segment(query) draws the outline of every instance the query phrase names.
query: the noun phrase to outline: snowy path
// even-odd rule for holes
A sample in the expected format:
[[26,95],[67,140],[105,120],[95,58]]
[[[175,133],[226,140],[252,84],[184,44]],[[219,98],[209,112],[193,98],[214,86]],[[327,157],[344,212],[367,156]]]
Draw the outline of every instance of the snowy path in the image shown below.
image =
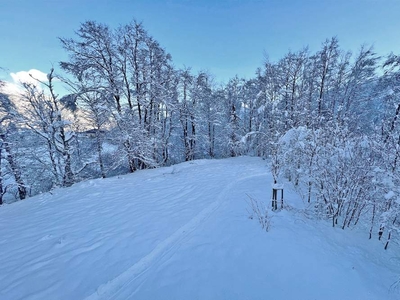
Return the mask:
[[[232,182],[226,186],[218,196],[216,201],[211,203],[197,215],[162,242],[156,246],[156,248],[126,271],[111,281],[104,285],[100,286],[96,292],[86,298],[86,300],[107,299],[127,299],[126,291],[131,291],[133,286],[138,285],[136,281],[143,281],[148,271],[156,266],[161,264],[184,243],[185,239],[214,213],[221,205],[226,200],[229,193],[238,183],[252,179],[261,175],[253,175]],[[262,175],[265,178],[267,174],[265,171]]]
[[[213,202],[223,187],[257,168],[257,164],[248,164],[248,159],[237,159],[235,164],[228,160],[214,161],[195,161],[163,169],[141,171],[134,174],[101,180],[93,180],[77,184],[69,189],[61,189],[21,202],[0,207],[0,299],[46,299],[55,294],[57,299],[81,299],[95,292],[99,286],[117,277],[146,256],[161,243]],[[259,169],[265,171],[265,166]]]
[[[257,221],[248,219],[246,194],[265,200],[269,198],[271,177],[267,174],[266,163],[259,158],[241,158],[185,163],[172,167],[143,171],[120,177],[85,182],[22,202],[0,208],[0,300],[85,299],[97,300],[108,299],[260,299],[344,299],[377,300],[400,299],[399,294],[387,291],[400,272],[399,248],[393,247],[383,252],[381,242],[366,239],[357,232],[332,229],[328,223],[310,220],[300,213],[283,211],[273,215],[271,232],[263,232]],[[287,202],[300,208],[302,204],[295,194],[285,190]]]

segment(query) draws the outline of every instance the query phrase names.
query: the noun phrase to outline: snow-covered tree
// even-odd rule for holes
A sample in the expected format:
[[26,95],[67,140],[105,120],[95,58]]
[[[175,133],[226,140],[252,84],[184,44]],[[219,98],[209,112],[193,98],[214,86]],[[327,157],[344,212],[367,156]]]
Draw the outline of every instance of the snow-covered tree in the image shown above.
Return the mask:
[[[72,162],[73,148],[71,144],[74,134],[71,130],[71,121],[65,118],[65,109],[54,89],[53,81],[55,80],[54,70],[52,68],[50,72],[47,76],[48,81],[44,82],[37,80],[37,84],[23,83],[24,88],[24,92],[21,99],[22,101],[21,107],[22,111],[19,116],[23,124],[42,139],[47,149],[47,158],[41,157],[37,157],[46,169],[52,173],[55,185],[68,186],[74,184],[74,173],[72,167]],[[41,84],[45,89],[41,89]]]
[[86,88],[93,91],[101,92],[107,100],[107,107],[112,117],[113,130],[117,137],[114,142],[118,145],[121,156],[125,157],[130,171],[132,172],[138,169],[152,167],[165,163],[168,158],[169,140],[172,126],[170,122],[176,100],[176,90],[177,81],[175,72],[170,63],[171,58],[155,39],[148,34],[141,24],[135,21],[126,25],[113,29],[106,25],[91,21],[82,23],[75,39],[61,39],[62,45],[70,55],[69,61],[61,63],[61,67],[75,78],[75,88],[84,80]]
[[[15,152],[16,137],[18,134],[16,124],[15,125],[17,112],[13,103],[6,94],[0,93],[0,206],[3,202],[3,197],[7,191],[15,185],[17,189],[18,197],[21,200],[25,199],[28,195],[28,190],[22,175],[20,163],[17,159]],[[7,183],[6,180],[8,176],[7,175],[11,176],[14,183]]]

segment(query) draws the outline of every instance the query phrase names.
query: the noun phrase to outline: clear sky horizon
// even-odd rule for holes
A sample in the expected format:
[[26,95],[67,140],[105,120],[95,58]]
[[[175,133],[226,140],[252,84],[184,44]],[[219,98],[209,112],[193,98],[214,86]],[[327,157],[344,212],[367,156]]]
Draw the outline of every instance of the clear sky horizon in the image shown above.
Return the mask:
[[342,48],[356,52],[363,43],[374,45],[375,51],[381,55],[387,55],[392,51],[400,55],[400,0],[280,0],[250,1],[228,0],[219,1],[171,0],[166,1],[118,0],[0,0],[0,65],[4,70],[0,72],[0,80],[11,80],[10,74],[33,69],[48,72],[53,65],[59,73],[58,61],[67,60],[67,55],[61,46],[58,37],[74,37],[74,33],[83,21],[92,20],[107,24],[114,28],[135,19],[143,22],[145,28],[172,56],[174,65],[178,68],[185,66],[190,67],[195,71],[208,70],[220,83],[236,75],[251,79],[257,67],[261,67],[266,53],[272,61],[276,61],[290,50],[296,51],[308,45],[312,52],[317,51],[324,40],[336,35]]

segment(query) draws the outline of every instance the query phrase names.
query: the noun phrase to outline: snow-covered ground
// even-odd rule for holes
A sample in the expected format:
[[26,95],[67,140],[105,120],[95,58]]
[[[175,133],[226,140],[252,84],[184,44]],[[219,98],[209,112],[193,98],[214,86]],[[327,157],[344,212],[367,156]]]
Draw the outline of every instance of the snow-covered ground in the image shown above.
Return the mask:
[[263,231],[257,221],[249,219],[247,194],[258,200],[269,201],[271,194],[271,177],[265,161],[257,158],[242,157],[222,160],[203,160],[185,163],[171,167],[137,172],[129,175],[83,182],[66,189],[60,189],[0,208],[0,300],[35,299],[94,299],[294,299],[298,300],[329,299],[373,300],[400,299],[399,291],[390,287],[400,276],[400,252],[397,245],[392,245],[386,252],[378,240],[370,240],[355,230],[332,229],[329,222],[312,220],[301,210],[302,202],[295,194],[285,190],[285,199],[294,209],[271,213],[272,223],[270,232]]

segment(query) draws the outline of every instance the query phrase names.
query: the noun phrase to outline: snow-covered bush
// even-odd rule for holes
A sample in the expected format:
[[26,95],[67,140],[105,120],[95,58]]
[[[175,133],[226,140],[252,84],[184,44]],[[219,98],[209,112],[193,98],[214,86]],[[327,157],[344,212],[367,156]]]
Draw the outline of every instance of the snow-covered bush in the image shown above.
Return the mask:
[[367,137],[352,137],[343,128],[341,132],[337,127],[330,131],[322,130],[313,130],[303,127],[299,127],[289,130],[280,140],[280,158],[284,175],[296,186],[296,190],[309,202],[313,199],[314,205],[319,216],[331,218],[333,226],[340,224],[343,229],[353,224],[357,224],[363,211],[369,208],[371,202],[375,195],[376,190],[373,183],[376,175],[375,171],[375,160],[372,143]]
[[317,138],[320,131],[314,131],[303,126],[295,128],[291,129],[284,134],[279,140],[280,147],[278,156],[282,170],[283,175],[291,182],[293,183],[296,189],[301,196],[303,200],[311,201],[312,183],[312,174],[314,167],[317,149]]

